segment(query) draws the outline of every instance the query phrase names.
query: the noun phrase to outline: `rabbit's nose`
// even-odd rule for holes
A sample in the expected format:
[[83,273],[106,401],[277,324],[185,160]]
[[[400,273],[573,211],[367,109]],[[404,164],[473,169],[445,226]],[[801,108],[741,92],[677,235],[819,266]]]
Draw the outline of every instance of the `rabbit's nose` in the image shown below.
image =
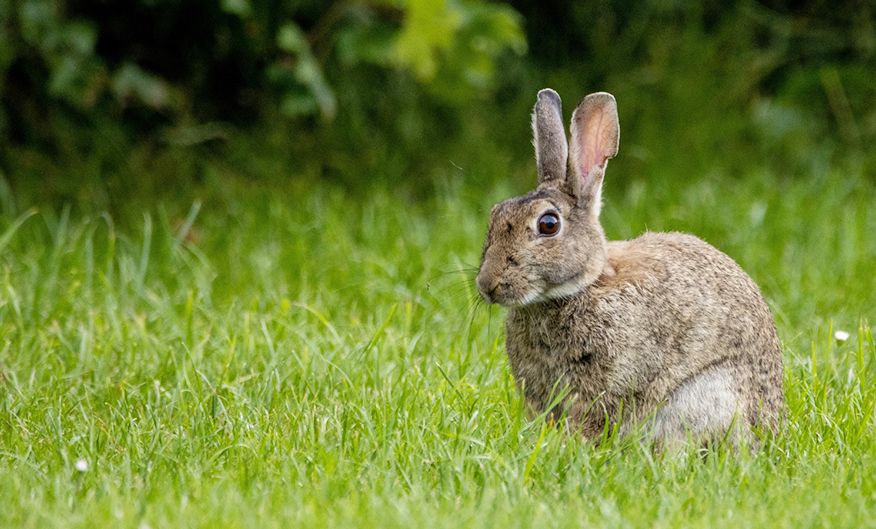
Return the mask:
[[482,271],[477,275],[476,282],[477,286],[483,298],[489,303],[493,303],[493,295],[494,295],[499,283],[498,279],[490,276]]

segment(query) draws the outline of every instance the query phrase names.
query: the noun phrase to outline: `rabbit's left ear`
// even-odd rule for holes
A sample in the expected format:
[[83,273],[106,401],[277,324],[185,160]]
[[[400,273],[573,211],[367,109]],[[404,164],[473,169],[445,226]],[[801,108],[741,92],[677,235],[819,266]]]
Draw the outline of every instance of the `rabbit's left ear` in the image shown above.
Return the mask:
[[619,145],[619,123],[615,98],[610,93],[600,92],[586,96],[573,113],[571,124],[572,147],[571,158],[574,179],[573,188],[579,204],[590,208],[593,216],[598,218],[601,206],[601,187],[607,162],[617,154]]
[[533,141],[535,149],[539,185],[558,186],[565,182],[568,156],[568,145],[565,134],[560,97],[554,90],[547,88],[539,91],[532,115]]

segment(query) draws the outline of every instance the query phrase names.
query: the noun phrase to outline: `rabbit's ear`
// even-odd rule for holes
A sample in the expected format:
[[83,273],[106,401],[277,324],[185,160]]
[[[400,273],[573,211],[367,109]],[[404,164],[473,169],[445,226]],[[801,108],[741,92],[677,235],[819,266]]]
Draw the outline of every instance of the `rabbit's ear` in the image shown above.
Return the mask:
[[615,98],[610,93],[601,92],[587,95],[572,114],[571,131],[572,144],[571,161],[573,168],[573,188],[579,204],[589,207],[593,216],[598,217],[601,206],[601,187],[607,162],[617,154],[619,143],[619,123]]
[[539,91],[532,115],[533,141],[536,157],[539,184],[560,185],[565,182],[568,154],[568,146],[563,123],[561,101],[560,97],[554,90],[547,88]]

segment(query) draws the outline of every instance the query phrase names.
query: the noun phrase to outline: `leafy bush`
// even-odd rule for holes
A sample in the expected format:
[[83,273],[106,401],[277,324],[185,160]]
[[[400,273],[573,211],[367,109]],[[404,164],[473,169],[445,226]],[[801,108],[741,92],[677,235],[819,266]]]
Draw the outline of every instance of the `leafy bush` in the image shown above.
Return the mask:
[[[27,90],[29,98],[42,104],[62,103],[79,111],[119,111],[129,107],[142,107],[166,119],[223,120],[237,122],[248,117],[260,117],[276,108],[287,117],[315,114],[330,120],[336,113],[335,87],[326,72],[327,68],[342,70],[362,63],[409,72],[437,98],[452,101],[473,97],[493,83],[497,57],[508,48],[522,54],[526,46],[518,15],[509,7],[472,0],[342,1],[323,9],[323,2],[261,3],[244,0],[203,0],[182,3],[163,0],[118,4],[99,2],[27,0],[4,6],[0,15],[3,27],[1,74],[5,81],[1,94],[8,113],[17,113],[12,102]],[[19,115],[16,124],[26,128],[26,117]]]
[[876,167],[876,157],[866,147],[876,139],[876,91],[869,72],[876,71],[874,10],[814,3],[790,6],[745,1],[726,3],[607,2],[515,1],[509,5],[479,0],[355,0],[284,2],[221,0],[111,2],[24,0],[0,3],[0,136],[0,167],[18,193],[53,200],[93,201],[101,208],[121,193],[171,193],[175,182],[208,179],[216,164],[248,178],[289,177],[337,180],[349,186],[402,181],[415,193],[462,170],[472,178],[530,178],[527,118],[536,89],[553,85],[566,99],[567,110],[586,90],[607,89],[620,99],[625,150],[616,167],[645,175],[655,163],[692,176],[764,164],[774,174],[811,175],[832,163]]

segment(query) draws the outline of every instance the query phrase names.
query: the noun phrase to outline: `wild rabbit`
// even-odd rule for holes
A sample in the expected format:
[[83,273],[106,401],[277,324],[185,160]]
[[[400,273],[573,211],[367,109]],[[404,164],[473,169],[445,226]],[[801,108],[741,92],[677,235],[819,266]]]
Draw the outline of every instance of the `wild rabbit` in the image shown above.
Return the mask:
[[647,233],[631,241],[607,241],[600,223],[601,187],[607,162],[618,153],[619,127],[615,97],[605,92],[588,95],[574,111],[571,122],[571,157],[562,121],[561,101],[556,91],[540,90],[532,117],[538,178],[536,191],[498,203],[493,209],[476,284],[484,300],[507,307],[506,343],[511,369],[529,407],[536,411],[565,412],[571,426],[591,438],[599,438],[606,427],[619,426],[623,433],[638,425],[657,443],[707,442],[749,434],[753,426],[776,431],[784,405],[781,352],[773,318],[754,281],[728,256],[694,236],[680,233]]

